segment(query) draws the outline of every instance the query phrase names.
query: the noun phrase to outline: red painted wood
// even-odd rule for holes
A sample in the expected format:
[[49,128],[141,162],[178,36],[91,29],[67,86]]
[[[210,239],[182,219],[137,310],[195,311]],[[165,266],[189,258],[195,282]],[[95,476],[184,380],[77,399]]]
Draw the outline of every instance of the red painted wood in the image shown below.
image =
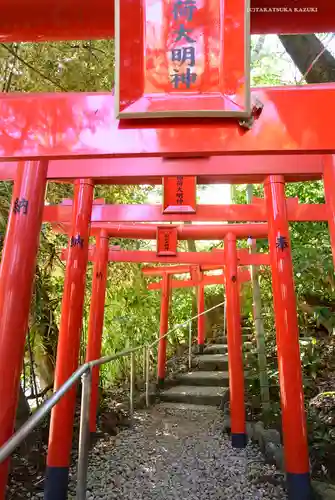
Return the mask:
[[[201,283],[197,281],[193,280],[180,280],[176,279],[171,281],[171,289],[188,288],[198,286],[203,283],[204,286],[217,285],[225,285],[225,278],[224,274],[210,276],[204,275]],[[250,272],[245,270],[238,270],[238,279],[240,283],[242,283],[250,281]],[[162,287],[162,281],[148,284],[147,289],[150,290],[160,290]]]
[[[126,158],[118,158],[94,160],[54,160],[49,162],[48,179],[53,180],[58,179],[72,183],[75,178],[95,178],[99,183],[108,184],[162,184],[162,176],[196,175],[199,184],[234,183],[262,183],[269,173],[284,175],[287,182],[321,179],[323,170],[323,157],[319,155],[298,155],[280,156],[268,155],[261,156],[257,155],[246,156],[225,156],[224,161],[218,156],[199,158],[189,158],[169,159],[156,157],[146,158],[134,158],[130,160]],[[0,180],[10,180],[15,178],[16,163],[10,162],[0,162]],[[246,160],[248,168],[246,174]]]
[[[93,198],[94,184],[86,180],[79,180],[75,186],[74,206],[72,220],[72,229],[67,252],[67,260],[58,344],[57,352],[54,389],[57,390],[73,373],[77,369],[80,343],[85,287],[86,270],[87,266],[89,231],[90,226],[89,222]],[[73,424],[76,395],[76,388],[72,387],[52,410],[47,461],[48,467],[69,467],[70,453],[72,444]],[[57,485],[47,483],[46,488],[53,488]],[[56,497],[62,497],[60,492],[55,492]],[[72,238],[77,238],[78,243],[74,244]]]
[[[104,205],[93,206],[91,219],[94,227],[94,223],[111,222],[180,222],[180,214],[162,214],[162,206],[158,205]],[[183,214],[182,220],[186,221],[209,222],[220,222],[224,221],[231,222],[247,222],[251,221],[258,222],[266,222],[266,211],[264,201],[260,204],[246,205],[198,205],[196,214]],[[289,221],[328,221],[326,210],[325,204],[291,204],[288,198],[287,203],[288,217]],[[65,205],[50,205],[44,207],[43,221],[55,223],[61,222],[65,223],[70,220],[72,210],[71,205]]]
[[[235,234],[238,239],[245,239],[251,236],[255,238],[266,238],[268,228],[266,223],[250,223],[246,224],[230,224],[229,226],[224,224],[217,225],[213,224],[209,225],[186,225],[182,224],[178,226],[174,226],[177,232],[178,240],[219,240],[224,238],[228,231]],[[157,226],[154,224],[136,224],[128,225],[104,223],[91,223],[91,235],[99,235],[101,230],[105,231],[111,237],[134,239],[147,239],[156,240],[157,236]],[[71,227],[68,223],[64,223],[54,225],[54,230],[61,232],[69,232]]]
[[[88,329],[88,335],[86,355],[86,362],[92,361],[101,358],[102,339],[104,319],[105,302],[108,268],[108,246],[109,240],[106,234],[102,233],[96,240],[96,257],[93,268],[92,287],[90,302],[90,309]],[[99,404],[99,367],[92,368],[92,388],[90,406],[90,433],[96,432],[97,428],[96,423]]]
[[[163,276],[163,274],[174,274],[172,275],[181,274],[185,274],[190,273],[192,276],[192,266],[188,265],[178,265],[176,266],[164,266],[150,267],[146,268],[146,267],[142,268],[142,271],[143,275],[148,276]],[[223,265],[219,266],[217,266],[216,269],[222,269]],[[193,276],[191,280],[195,281]]]
[[326,210],[325,210],[328,220],[328,224],[333,258],[334,268],[335,270],[335,165],[334,158],[328,157],[330,158],[325,159],[326,163],[324,171],[324,187],[326,202]]
[[[334,25],[334,20],[335,6],[327,0],[251,0],[251,32],[261,34],[273,33],[286,34],[315,33],[320,33],[319,28],[325,28],[324,32],[333,31],[330,27]],[[260,9],[268,9],[265,12]],[[275,10],[280,8],[281,11]]]
[[196,201],[197,177],[179,176],[174,177],[163,177],[163,214],[182,214],[195,213],[197,205]]
[[167,339],[165,335],[168,331],[169,316],[170,300],[170,291],[171,293],[170,283],[171,279],[169,275],[165,275],[163,278],[163,284],[161,292],[161,298],[160,321],[160,334],[159,332],[160,340],[158,346],[158,355],[157,374],[158,382],[163,383],[165,378],[166,362],[167,343]]
[[[0,40],[4,42],[27,41],[70,40],[85,40],[111,38],[114,36],[114,2],[109,0],[53,0],[2,0],[1,4],[2,14],[0,18]],[[270,8],[278,7],[291,8],[293,12],[279,13],[274,11],[266,13],[251,11],[251,33],[312,33],[331,32],[335,31],[335,4],[329,0],[251,0],[252,9],[263,7]],[[317,8],[316,12],[296,13],[293,8],[306,7]]]
[[[164,274],[172,274],[174,275],[191,273],[191,280],[195,283],[198,281],[197,278],[192,275],[192,266],[184,265],[178,265],[174,266],[169,266],[143,267],[142,272],[144,276],[161,276]],[[258,265],[269,265],[269,255],[262,253],[256,253],[257,257]],[[219,270],[224,268],[224,264],[219,265],[200,265],[199,267],[201,271],[208,271]],[[248,258],[249,252],[243,249],[244,250],[237,250],[238,265],[242,265],[241,262],[244,262],[246,257]],[[210,277],[204,275],[205,280]],[[215,275],[214,278],[218,278]]]
[[[177,257],[158,257],[156,252],[148,251],[138,251],[116,250],[114,246],[109,248],[109,261],[116,262],[149,263],[174,264],[179,264],[200,265],[203,270],[207,270],[216,269],[222,267],[223,257],[223,250],[216,252],[178,252]],[[239,265],[269,265],[269,254],[260,253],[258,254],[251,254],[247,251],[239,251],[238,256]],[[89,248],[89,260],[94,261],[95,246]],[[66,260],[67,254],[67,249],[63,249],[61,256],[62,260]]]
[[249,69],[246,59],[246,52],[249,48],[249,29],[246,0],[224,0],[212,2],[195,1],[191,7],[179,7],[175,0],[139,0],[135,2],[116,0],[117,19],[115,36],[116,50],[116,92],[117,117],[134,118],[184,116],[211,116],[215,113],[226,115],[246,116],[249,112],[249,80],[246,76]]
[[[2,255],[0,271],[0,390],[1,397],[0,412],[0,447],[12,436],[14,428],[20,379],[22,368],[35,271],[45,192],[47,166],[46,162],[27,162],[20,166],[18,174],[13,190],[11,207]],[[5,460],[0,465],[0,496],[1,500],[5,498],[9,464],[9,460]],[[17,200],[20,202],[27,201],[29,205],[17,207]]]
[[[285,468],[288,473],[305,474],[309,472],[309,461],[304,398],[299,347],[299,330],[297,316],[297,307],[294,286],[293,269],[289,227],[286,213],[285,192],[285,186],[283,178],[279,176],[270,176],[264,185],[269,221],[269,241],[271,261],[273,294],[275,316],[279,376],[281,399]],[[278,239],[282,239],[283,246]]]
[[[93,93],[17,94],[3,94],[0,98],[0,156],[1,160],[43,158],[54,159],[120,157],[143,157],[158,156],[181,157],[217,155],[265,155],[299,153],[333,153],[335,149],[330,110],[335,106],[335,83],[317,85],[274,87],[252,90],[252,96],[256,96],[264,103],[264,109],[251,131],[242,130],[235,120],[193,119],[134,121],[130,120],[120,123],[114,116],[114,97],[110,94]],[[297,173],[305,170],[304,164],[297,164]],[[198,175],[193,170],[187,175]],[[246,159],[243,172],[245,176]],[[81,164],[83,172],[85,167]],[[175,175],[185,174],[180,172]]]
[[244,372],[242,352],[242,339],[241,322],[240,299],[240,289],[238,279],[238,264],[236,244],[236,237],[230,232],[225,239],[225,289],[226,297],[227,331],[229,382],[230,410],[232,443],[234,443],[234,436],[246,434],[244,394]]
[[166,225],[164,226],[157,226],[157,256],[174,256],[177,254],[178,232],[177,227]]
[[196,292],[197,290],[197,314],[198,312],[197,326],[198,334],[197,338],[198,342],[198,347],[199,345],[202,352],[205,342],[206,334],[206,320],[204,312],[205,310],[205,287],[203,283],[202,277],[202,273],[200,270],[198,278],[202,280],[199,282]]

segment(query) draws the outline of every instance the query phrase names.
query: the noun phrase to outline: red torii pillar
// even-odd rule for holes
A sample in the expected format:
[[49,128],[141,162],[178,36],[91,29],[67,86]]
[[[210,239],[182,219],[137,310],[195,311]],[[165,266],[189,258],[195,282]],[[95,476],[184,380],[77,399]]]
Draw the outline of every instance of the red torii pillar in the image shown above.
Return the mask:
[[328,215],[328,224],[332,251],[334,267],[335,270],[335,155],[329,156],[328,154],[324,159],[324,173],[323,175],[326,204]]
[[[88,259],[88,249],[90,229],[90,221],[93,199],[94,183],[91,179],[75,181],[74,199],[72,217],[72,229],[69,243],[62,306],[62,310],[57,353],[54,389],[57,390],[73,373],[77,369],[80,343],[87,263]],[[67,496],[70,456],[72,445],[73,425],[76,396],[76,386],[69,390],[52,410],[50,427],[44,499],[49,500],[66,500]]]
[[170,286],[171,278],[171,274],[164,273],[162,282],[161,299],[160,324],[160,339],[158,347],[158,356],[157,379],[158,387],[162,388],[164,385],[166,365],[167,338],[163,336],[168,332],[168,319],[169,315],[170,293],[171,288]]
[[226,303],[228,356],[229,381],[230,399],[231,433],[231,442],[233,447],[238,448],[245,448],[247,441],[245,415],[244,390],[244,371],[242,351],[242,338],[240,308],[240,294],[238,278],[238,264],[237,259],[236,236],[230,232],[224,239],[225,262]]
[[[17,175],[14,185],[10,212],[2,256],[0,271],[0,391],[1,398],[0,411],[0,447],[11,437],[14,428],[19,387],[29,315],[30,303],[32,294],[38,245],[43,213],[48,162],[28,161],[18,165]],[[8,474],[9,459],[0,464],[0,499],[4,500]]]
[[277,342],[278,363],[280,384],[285,465],[287,474],[288,496],[289,500],[312,500],[312,495],[309,471],[309,461],[303,387],[302,382],[296,300],[294,286],[292,258],[290,248],[290,240],[285,193],[285,179],[281,176],[269,176],[264,184],[269,226],[269,241],[272,276]]
[[[86,362],[100,358],[101,354],[101,350],[104,318],[105,300],[108,266],[109,238],[106,232],[102,231],[100,235],[96,238],[96,247],[93,271],[92,290],[88,330],[88,338],[86,358]],[[99,367],[94,367],[92,371],[92,385],[90,415],[90,433],[96,433],[96,417],[99,400]]]
[[199,284],[197,288],[197,305],[198,319],[197,323],[198,327],[198,345],[199,353],[202,354],[204,350],[205,339],[206,333],[206,321],[205,314],[203,314],[205,310],[205,287],[202,282],[203,278],[203,274],[200,270],[199,275]]

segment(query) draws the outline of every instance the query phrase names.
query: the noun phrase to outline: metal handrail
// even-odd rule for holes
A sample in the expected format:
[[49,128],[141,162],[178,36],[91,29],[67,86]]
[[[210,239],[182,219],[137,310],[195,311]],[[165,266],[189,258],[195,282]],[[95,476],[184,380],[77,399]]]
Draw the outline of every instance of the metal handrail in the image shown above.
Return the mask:
[[[26,438],[52,409],[74,384],[82,377],[82,389],[80,423],[78,454],[77,477],[77,500],[86,500],[86,491],[88,466],[89,444],[89,425],[92,379],[92,370],[93,368],[116,360],[123,357],[130,356],[130,412],[133,413],[134,406],[133,403],[135,372],[134,354],[140,350],[143,350],[143,374],[145,379],[146,397],[146,403],[149,407],[149,385],[150,353],[153,347],[163,339],[178,329],[183,327],[189,324],[189,368],[191,368],[192,328],[191,328],[193,320],[225,304],[225,301],[195,316],[171,329],[163,336],[159,338],[150,344],[144,344],[109,356],[105,356],[99,359],[88,362],[79,367],[59,389],[40,407],[33,414],[18,431],[16,431],[0,449],[0,464],[10,456],[13,452]],[[224,318],[224,325],[227,319]]]
[[82,392],[80,421],[79,442],[77,490],[77,500],[86,500],[87,469],[88,463],[89,439],[89,423],[91,392],[91,380],[92,368],[105,364],[130,355],[131,359],[130,380],[130,411],[133,411],[134,366],[134,353],[144,348],[140,346],[123,351],[119,353],[88,362],[79,367],[59,389],[39,408],[34,413],[19,430],[14,433],[9,439],[0,449],[0,463],[7,459],[13,452],[36,427],[75,383],[82,377]]

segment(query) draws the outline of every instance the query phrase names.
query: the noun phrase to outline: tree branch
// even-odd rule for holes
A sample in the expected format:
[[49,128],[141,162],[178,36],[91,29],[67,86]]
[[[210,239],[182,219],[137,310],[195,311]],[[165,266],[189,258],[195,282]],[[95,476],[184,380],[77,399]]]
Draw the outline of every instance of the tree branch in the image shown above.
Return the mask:
[[36,394],[31,394],[30,396],[26,397],[27,400],[43,398],[53,387],[53,385],[55,384],[51,383],[43,390],[40,393]]
[[3,43],[0,44],[7,52],[16,57],[17,61],[18,60],[27,67],[33,71],[47,81],[52,84],[56,87],[65,92],[67,92],[67,89],[44,74],[27,62],[22,58],[14,51],[9,47]]
[[308,34],[306,35],[279,35],[279,39],[308,84],[334,82],[335,80],[335,59],[318,38],[315,34]]

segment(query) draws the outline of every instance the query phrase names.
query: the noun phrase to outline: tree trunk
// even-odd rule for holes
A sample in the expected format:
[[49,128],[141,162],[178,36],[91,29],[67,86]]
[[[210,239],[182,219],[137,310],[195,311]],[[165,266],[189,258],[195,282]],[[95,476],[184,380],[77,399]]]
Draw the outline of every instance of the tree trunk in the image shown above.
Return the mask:
[[22,388],[20,383],[19,391],[19,395],[17,408],[16,417],[15,430],[19,429],[25,422],[29,417],[30,415],[30,407]]
[[42,391],[53,384],[58,337],[59,333],[54,310],[50,306],[51,300],[45,280],[45,273],[38,265],[36,269],[35,296],[35,308],[31,310],[30,325],[36,325],[30,329],[34,331],[33,352],[37,377]]
[[306,82],[310,84],[315,83],[335,82],[335,59],[329,51],[325,49],[321,41],[313,34],[306,34],[304,35],[279,35],[279,39],[297,67],[305,78]]
[[251,63],[255,62],[259,57],[259,55],[264,45],[266,35],[259,35],[258,39],[256,43],[255,48],[251,55]]

